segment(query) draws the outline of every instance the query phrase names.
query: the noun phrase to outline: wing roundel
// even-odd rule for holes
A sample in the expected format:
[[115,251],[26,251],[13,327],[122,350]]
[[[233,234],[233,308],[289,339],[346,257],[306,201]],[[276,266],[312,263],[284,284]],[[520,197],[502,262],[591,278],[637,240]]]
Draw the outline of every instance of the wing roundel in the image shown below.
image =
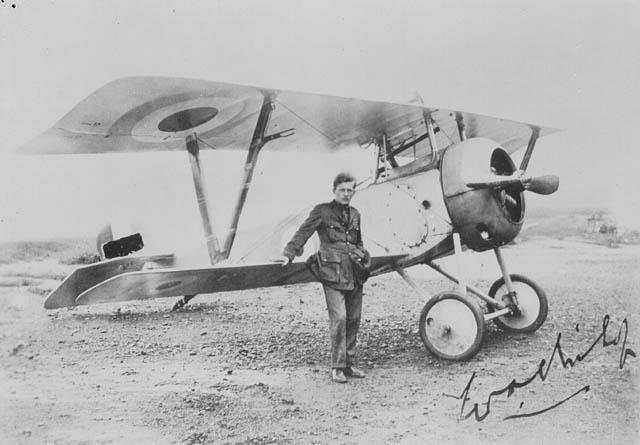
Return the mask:
[[154,77],[136,77],[116,80],[99,89],[81,102],[50,129],[20,150],[27,154],[64,154],[167,150],[183,149],[186,136],[195,132],[213,146],[223,148],[244,148],[239,145],[250,139],[256,117],[262,103],[263,95],[259,89],[197,80]]

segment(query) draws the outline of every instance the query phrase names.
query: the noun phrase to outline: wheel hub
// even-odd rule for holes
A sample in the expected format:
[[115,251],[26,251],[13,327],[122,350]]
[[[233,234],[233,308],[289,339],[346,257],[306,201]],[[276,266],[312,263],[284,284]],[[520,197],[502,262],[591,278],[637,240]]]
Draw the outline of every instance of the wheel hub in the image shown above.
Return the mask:
[[523,314],[522,313],[519,307],[514,303],[509,303],[508,302],[507,307],[510,311],[510,313],[504,316],[508,317],[512,317],[514,318],[519,317]]

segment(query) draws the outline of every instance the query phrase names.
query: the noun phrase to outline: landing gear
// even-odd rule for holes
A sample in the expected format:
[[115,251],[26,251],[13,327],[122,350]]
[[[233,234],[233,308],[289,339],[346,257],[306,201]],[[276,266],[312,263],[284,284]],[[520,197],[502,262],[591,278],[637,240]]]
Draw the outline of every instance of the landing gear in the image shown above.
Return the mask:
[[[467,360],[473,357],[480,349],[484,338],[487,322],[493,320],[499,327],[508,332],[525,333],[534,332],[545,322],[548,311],[548,303],[545,293],[535,282],[524,276],[508,273],[499,248],[494,249],[503,277],[494,282],[487,294],[447,272],[433,262],[426,264],[459,286],[459,291],[442,292],[428,299],[420,315],[419,330],[421,338],[426,348],[436,357],[449,360]],[[399,268],[398,272],[412,288],[422,295],[423,293],[410,278],[403,269]],[[484,315],[478,303],[469,297],[469,292],[487,303],[488,311]]]
[[[504,304],[508,307],[514,306],[512,313],[493,319],[495,325],[508,332],[521,333],[534,332],[543,324],[546,319],[548,312],[548,301],[545,293],[535,282],[524,276],[514,274],[510,276],[512,287],[517,299],[517,306],[515,305],[503,277],[494,282],[489,291],[489,296]],[[488,313],[494,312],[494,307],[488,304]]]
[[420,315],[419,330],[422,341],[431,353],[443,359],[456,360],[466,360],[474,356],[479,350],[482,344],[485,332],[484,316],[478,304],[464,295],[457,292],[443,292],[430,299],[424,307]]

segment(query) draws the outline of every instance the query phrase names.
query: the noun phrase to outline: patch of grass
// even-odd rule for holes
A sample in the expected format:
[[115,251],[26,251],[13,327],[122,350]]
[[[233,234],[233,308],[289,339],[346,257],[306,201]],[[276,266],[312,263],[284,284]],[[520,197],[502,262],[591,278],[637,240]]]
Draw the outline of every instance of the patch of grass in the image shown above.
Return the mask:
[[0,264],[5,264],[20,261],[27,261],[42,260],[50,257],[56,253],[65,249],[64,244],[58,241],[18,241],[16,242],[7,242],[0,244]]
[[62,239],[44,240],[11,241],[0,243],[0,264],[8,264],[21,261],[28,262],[40,261],[52,258],[60,258],[63,264],[90,264],[89,261],[94,262],[95,245],[93,240],[89,238],[60,238]]
[[92,264],[100,261],[100,257],[97,253],[85,252],[76,252],[70,253],[63,255],[60,259],[60,264],[73,265],[83,265]]
[[34,295],[44,296],[48,295],[51,291],[53,289],[48,289],[39,287],[35,287],[31,286],[26,289],[31,293],[36,294]]
[[[53,270],[49,267],[33,267],[34,263],[26,263],[23,265],[11,265],[6,268],[0,268],[0,287],[2,287],[2,279],[6,280],[37,279],[48,279],[61,281],[69,274],[60,270]],[[9,286],[28,285],[32,283],[27,283],[25,284],[13,284]]]
[[575,236],[580,236],[586,233],[587,223],[585,214],[579,213],[571,213],[567,214],[555,214],[540,218],[531,218],[526,220],[525,225],[519,237],[523,239],[538,236],[543,236],[558,239],[562,239]]
[[15,277],[4,277],[0,278],[0,287],[13,287],[28,286],[34,284],[34,281],[29,278],[25,278],[19,276]]

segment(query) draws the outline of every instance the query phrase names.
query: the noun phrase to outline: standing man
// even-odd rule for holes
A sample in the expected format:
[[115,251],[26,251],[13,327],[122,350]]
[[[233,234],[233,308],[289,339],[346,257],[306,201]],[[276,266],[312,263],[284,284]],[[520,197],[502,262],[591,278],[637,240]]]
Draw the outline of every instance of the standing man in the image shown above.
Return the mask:
[[320,241],[320,250],[306,261],[316,277],[323,285],[329,317],[331,346],[332,381],[340,383],[347,383],[346,377],[364,378],[365,374],[353,365],[357,333],[360,325],[362,301],[362,286],[368,277],[368,270],[370,259],[368,252],[363,248],[359,212],[349,205],[355,191],[356,181],[350,173],[339,173],[333,181],[334,201],[317,205],[284,249],[283,254],[289,264],[295,256],[301,256],[305,242],[317,231]]

